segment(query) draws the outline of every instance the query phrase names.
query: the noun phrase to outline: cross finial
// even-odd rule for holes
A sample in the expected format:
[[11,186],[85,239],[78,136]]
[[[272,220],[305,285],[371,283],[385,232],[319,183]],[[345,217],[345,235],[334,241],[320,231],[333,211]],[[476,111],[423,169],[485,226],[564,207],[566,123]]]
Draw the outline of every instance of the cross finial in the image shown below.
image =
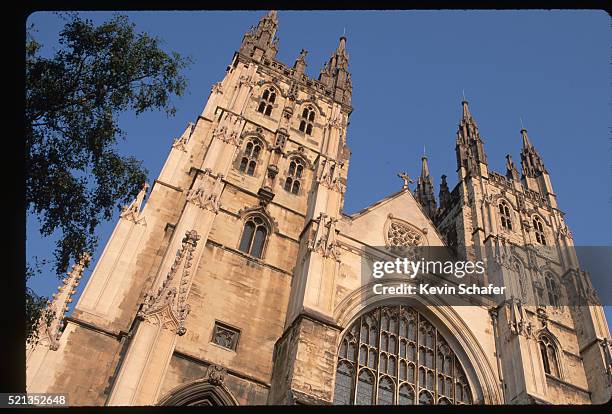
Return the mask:
[[409,189],[409,184],[414,182],[406,172],[402,172],[397,174],[399,178],[400,178],[404,181],[403,188],[404,189]]

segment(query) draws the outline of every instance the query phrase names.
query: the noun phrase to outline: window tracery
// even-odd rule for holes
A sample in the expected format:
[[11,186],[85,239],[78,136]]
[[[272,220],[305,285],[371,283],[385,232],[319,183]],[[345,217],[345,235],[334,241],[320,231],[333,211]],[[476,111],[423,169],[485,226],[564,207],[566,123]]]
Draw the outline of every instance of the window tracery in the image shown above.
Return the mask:
[[258,105],[257,111],[265,115],[270,116],[276,97],[276,92],[274,88],[270,87],[263,92]]
[[544,245],[546,245],[546,241],[543,224],[539,217],[535,216],[533,219],[533,226],[535,233],[536,240],[539,244]]
[[264,248],[268,233],[268,227],[266,224],[264,219],[258,215],[255,215],[248,218],[245,223],[239,246],[239,250],[257,258],[261,258],[263,253]]
[[541,334],[538,340],[539,345],[545,373],[551,375],[555,377],[560,378],[560,372],[558,360],[557,355],[557,351],[556,347],[550,338],[547,335]]
[[239,171],[248,175],[253,176],[256,168],[258,159],[262,149],[263,145],[257,138],[251,138],[246,141],[239,165]]
[[308,135],[312,135],[313,126],[315,117],[315,111],[312,106],[308,106],[303,109],[301,116],[301,118],[299,127],[299,131],[304,132]]
[[284,186],[284,190],[293,194],[297,195],[300,189],[302,176],[304,171],[304,161],[297,157],[291,158],[287,175]]
[[433,325],[417,311],[407,306],[383,306],[375,309],[359,317],[351,326],[342,340],[339,348],[334,397],[334,404],[343,405],[363,405],[472,404],[472,398],[470,388],[460,362],[446,341]]
[[501,223],[502,227],[508,230],[512,230],[512,222],[511,218],[510,209],[507,202],[503,199],[499,204],[499,215],[500,213]]
[[398,247],[396,248],[415,246],[422,244],[422,234],[415,229],[403,223],[394,221],[389,226],[387,233],[387,243],[389,247]]

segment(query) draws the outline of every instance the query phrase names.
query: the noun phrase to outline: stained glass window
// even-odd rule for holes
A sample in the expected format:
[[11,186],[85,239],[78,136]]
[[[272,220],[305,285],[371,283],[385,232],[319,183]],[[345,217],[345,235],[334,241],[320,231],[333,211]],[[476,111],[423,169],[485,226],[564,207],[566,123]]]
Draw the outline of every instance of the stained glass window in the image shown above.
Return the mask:
[[335,404],[344,405],[396,404],[403,405],[426,404],[472,404],[472,396],[466,376],[459,360],[446,341],[434,326],[416,310],[407,306],[383,306],[375,309],[359,317],[344,336],[339,349],[334,401]]

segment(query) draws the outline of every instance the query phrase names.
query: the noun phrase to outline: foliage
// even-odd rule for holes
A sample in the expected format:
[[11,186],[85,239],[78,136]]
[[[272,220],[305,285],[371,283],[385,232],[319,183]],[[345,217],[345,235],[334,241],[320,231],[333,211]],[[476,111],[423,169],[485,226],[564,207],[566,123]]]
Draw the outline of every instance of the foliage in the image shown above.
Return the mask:
[[[60,235],[55,245],[52,263],[54,272],[59,276],[85,252],[93,252],[97,244],[95,228],[101,221],[111,219],[115,208],[133,199],[141,188],[148,174],[140,161],[131,156],[123,156],[117,152],[116,145],[119,139],[125,139],[124,132],[119,128],[117,118],[123,112],[133,112],[137,115],[150,110],[163,110],[170,116],[176,112],[170,101],[173,95],[182,96],[187,83],[181,72],[191,61],[174,52],[166,53],[160,46],[160,39],[138,32],[126,16],[118,15],[97,26],[90,20],[83,19],[76,14],[69,14],[59,37],[59,48],[49,57],[42,55],[42,46],[32,37],[33,27],[28,28],[26,44],[26,106],[25,110],[26,178],[26,205],[29,213],[39,218],[41,236]],[[34,296],[29,296],[27,305],[36,310],[42,302]]]

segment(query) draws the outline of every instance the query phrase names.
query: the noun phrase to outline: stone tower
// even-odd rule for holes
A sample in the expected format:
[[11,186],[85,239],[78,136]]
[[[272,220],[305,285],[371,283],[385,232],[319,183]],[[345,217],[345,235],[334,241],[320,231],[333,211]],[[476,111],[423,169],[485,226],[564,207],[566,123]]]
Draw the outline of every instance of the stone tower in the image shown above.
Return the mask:
[[[53,328],[40,343],[28,349],[27,392],[67,392],[70,405],[200,405],[401,403],[406,404],[491,404],[533,402],[586,403],[607,401],[610,394],[610,337],[601,307],[574,309],[548,306],[550,279],[576,284],[578,291],[589,293],[588,277],[580,269],[574,256],[546,258],[531,244],[572,246],[571,236],[559,210],[542,160],[523,130],[522,181],[510,157],[506,177],[488,170],[483,140],[465,101],[456,143],[459,184],[451,191],[443,175],[437,205],[426,157],[422,159],[421,174],[414,194],[406,174],[403,188],[355,214],[345,214],[343,208],[350,155],[346,135],[351,108],[352,87],[346,37],[341,38],[316,80],[306,75],[307,52],[301,49],[292,67],[277,61],[277,12],[268,12],[245,35],[222,80],[214,85],[201,115],[175,140],[159,177],[126,206],[70,318],[62,317],[84,266],[76,266],[57,296]],[[372,294],[372,286],[363,279],[363,265],[384,255],[384,247],[449,246],[465,257],[485,259],[488,279],[513,287],[501,303],[489,299],[479,306],[448,306],[432,297],[392,298]]]
[[[610,399],[610,362],[609,333],[602,306],[567,306],[578,303],[595,303],[589,277],[580,268],[573,246],[572,236],[564,220],[564,213],[558,208],[550,177],[538,152],[530,142],[526,130],[521,128],[522,143],[521,157],[522,173],[521,179],[510,154],[506,156],[506,175],[489,171],[483,141],[466,102],[462,102],[463,111],[456,142],[458,183],[435,221],[449,245],[454,245],[464,257],[477,257],[488,263],[489,282],[509,287],[505,300],[490,308],[505,399],[506,403],[554,403],[561,400],[571,403],[591,402],[601,404]],[[541,348],[547,349],[550,355],[544,356]],[[582,302],[576,299],[575,295],[583,295]]]
[[[130,207],[126,207],[72,315],[67,319],[57,352],[38,348],[28,365],[28,387],[30,392],[69,389],[71,404],[102,405],[152,405],[188,377],[205,377],[212,363],[224,369],[227,386],[242,390],[220,396],[231,402],[265,404],[270,381],[274,343],[282,336],[288,318],[294,319],[304,307],[330,308],[318,298],[305,297],[301,277],[292,278],[300,250],[307,248],[305,235],[318,228],[321,234],[338,219],[342,206],[350,152],[345,141],[352,91],[344,36],[316,80],[305,75],[306,51],[300,53],[292,69],[275,59],[277,48],[277,14],[272,10],[247,32],[223,79],[214,85],[202,114],[175,141],[165,164],[144,202],[146,187]],[[327,266],[313,250],[304,266]],[[334,241],[330,238],[324,248],[331,250]],[[295,294],[290,297],[292,283]]]

